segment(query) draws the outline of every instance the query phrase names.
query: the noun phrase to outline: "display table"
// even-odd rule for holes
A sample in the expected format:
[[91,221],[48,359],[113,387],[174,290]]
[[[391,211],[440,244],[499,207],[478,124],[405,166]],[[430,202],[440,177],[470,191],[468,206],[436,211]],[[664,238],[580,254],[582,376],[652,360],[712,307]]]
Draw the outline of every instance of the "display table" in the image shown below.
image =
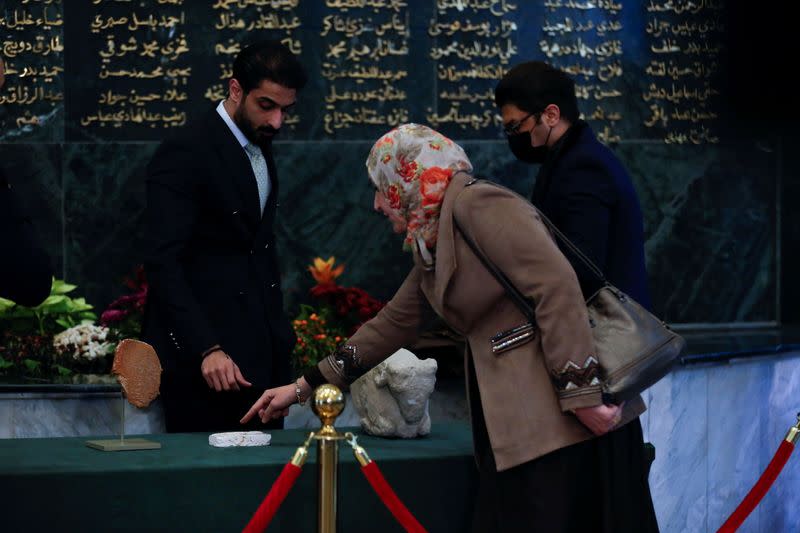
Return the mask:
[[[160,450],[116,452],[102,452],[86,447],[84,438],[16,439],[0,440],[0,530],[10,533],[47,531],[94,532],[137,532],[150,531],[240,532],[306,434],[303,430],[272,431],[272,445],[265,447],[222,449],[207,445],[208,434],[167,434],[146,436],[163,444]],[[438,424],[427,438],[408,440],[361,437],[358,442],[364,446],[406,505],[430,532],[455,532],[467,530],[477,475],[471,452],[471,434],[467,424]],[[402,530],[371,489],[347,444],[340,448],[338,530],[347,533],[380,531],[386,533]],[[314,447],[296,485],[276,515],[268,531],[316,532],[316,451]]]
[[[39,531],[52,524],[56,531],[238,531],[257,504],[301,440],[302,432],[275,433],[275,446],[266,450],[207,450],[203,436],[163,436],[163,418],[158,400],[145,412],[126,406],[126,425],[131,433],[153,433],[165,446],[160,452],[118,452],[135,456],[113,458],[82,446],[86,438],[107,438],[119,430],[120,399],[117,387],[37,385],[6,383],[0,389],[0,532]],[[715,530],[739,504],[768,463],[800,409],[800,330],[784,328],[780,330],[686,333],[688,349],[679,366],[643,395],[648,409],[641,418],[645,437],[657,450],[649,481],[662,533]],[[470,487],[475,483],[467,425],[451,423],[468,419],[463,378],[440,379],[430,401],[433,435],[420,441],[364,441],[367,447],[410,508],[431,531],[463,532],[473,501]],[[795,532],[800,521],[800,456],[797,451],[744,528],[755,533]],[[356,469],[350,450],[343,454],[342,531],[400,531]],[[313,531],[316,518],[314,465],[308,465],[270,531]],[[377,526],[362,524],[351,510],[359,506],[367,516],[382,516]],[[150,493],[139,493],[113,483],[150,486]],[[29,437],[81,434],[86,437],[42,440]],[[173,460],[185,446],[187,455],[180,461]],[[438,462],[429,454],[444,451]]]

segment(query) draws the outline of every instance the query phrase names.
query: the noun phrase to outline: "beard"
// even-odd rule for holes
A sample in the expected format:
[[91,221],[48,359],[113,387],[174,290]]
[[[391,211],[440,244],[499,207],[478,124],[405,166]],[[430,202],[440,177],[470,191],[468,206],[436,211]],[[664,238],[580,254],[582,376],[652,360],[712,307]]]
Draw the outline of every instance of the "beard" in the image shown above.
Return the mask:
[[256,126],[250,118],[245,110],[244,101],[237,108],[234,113],[233,120],[248,140],[252,143],[262,148],[270,148],[273,137],[279,133],[279,129],[274,128],[271,126]]

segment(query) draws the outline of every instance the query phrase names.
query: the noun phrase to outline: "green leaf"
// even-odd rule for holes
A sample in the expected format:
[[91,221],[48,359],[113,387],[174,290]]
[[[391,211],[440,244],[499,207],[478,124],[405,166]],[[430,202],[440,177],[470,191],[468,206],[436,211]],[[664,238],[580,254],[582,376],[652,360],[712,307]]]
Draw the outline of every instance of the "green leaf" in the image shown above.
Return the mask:
[[74,290],[78,286],[69,284],[62,280],[54,279],[52,285],[51,290],[51,294],[65,294],[70,292]]
[[73,311],[85,311],[93,309],[93,306],[87,303],[83,297],[71,299],[70,304]]
[[56,370],[59,376],[69,376],[73,374],[73,371],[70,369],[60,365],[53,365]]
[[68,298],[67,296],[55,294],[56,295],[47,296],[49,297],[36,308],[40,309],[45,308],[59,304],[65,302]]
[[12,308],[16,305],[13,301],[6,299],[0,297],[0,314],[1,314]]
[[55,320],[56,323],[65,329],[68,329],[74,325],[73,321],[71,320],[67,317],[68,318],[60,318]]
[[28,370],[32,372],[36,372],[42,364],[38,361],[37,361],[27,358],[23,360],[23,363]]
[[9,361],[7,361],[2,357],[0,357],[0,370],[4,370],[6,369],[14,366],[13,362]]

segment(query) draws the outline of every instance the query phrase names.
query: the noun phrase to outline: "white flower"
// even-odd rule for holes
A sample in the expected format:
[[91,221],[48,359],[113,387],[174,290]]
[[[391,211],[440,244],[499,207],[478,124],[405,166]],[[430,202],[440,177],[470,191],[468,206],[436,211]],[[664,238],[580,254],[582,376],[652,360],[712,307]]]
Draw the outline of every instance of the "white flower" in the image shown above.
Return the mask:
[[56,350],[65,353],[71,353],[73,359],[77,361],[82,359],[90,361],[104,357],[112,352],[113,344],[106,341],[110,329],[103,326],[97,326],[93,324],[82,324],[68,329],[55,336],[53,341],[53,345]]

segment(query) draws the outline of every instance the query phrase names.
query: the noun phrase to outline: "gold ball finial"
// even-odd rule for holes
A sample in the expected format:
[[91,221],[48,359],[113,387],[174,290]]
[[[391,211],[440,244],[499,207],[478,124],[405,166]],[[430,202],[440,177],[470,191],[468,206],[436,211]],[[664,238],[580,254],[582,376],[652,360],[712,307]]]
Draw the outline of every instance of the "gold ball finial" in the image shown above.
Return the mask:
[[344,395],[339,388],[331,384],[323,384],[315,390],[311,406],[314,413],[319,417],[322,422],[323,426],[332,426],[334,421],[341,413],[344,409],[345,405]]

